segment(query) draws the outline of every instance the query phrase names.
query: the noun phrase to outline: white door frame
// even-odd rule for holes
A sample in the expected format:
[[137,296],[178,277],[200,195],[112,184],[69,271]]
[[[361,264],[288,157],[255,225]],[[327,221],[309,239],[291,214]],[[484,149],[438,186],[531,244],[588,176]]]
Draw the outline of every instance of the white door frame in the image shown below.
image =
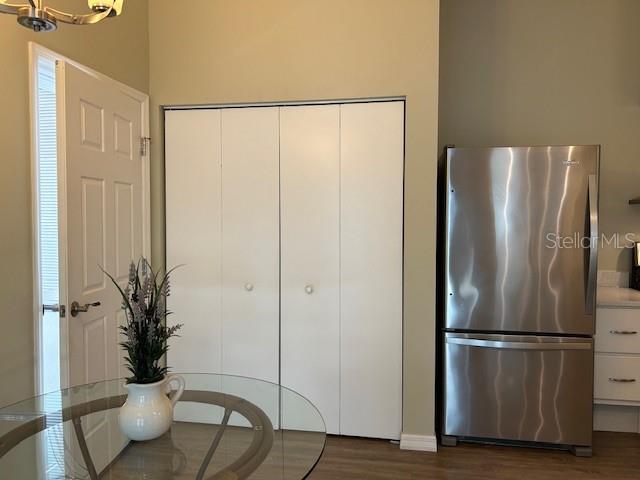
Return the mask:
[[[34,324],[35,394],[42,394],[41,388],[42,382],[41,354],[42,334],[41,330],[42,314],[42,301],[40,293],[40,264],[39,260],[40,244],[39,219],[39,191],[37,105],[35,100],[37,88],[37,58],[45,57],[56,62],[65,62],[103,81],[111,84],[125,94],[139,102],[141,106],[142,130],[143,137],[149,137],[149,96],[137,90],[42,46],[34,42],[29,42],[29,68],[31,147],[32,252],[33,266],[33,314]],[[145,153],[142,157],[143,201],[143,255],[149,259],[151,250],[150,227],[150,149],[146,148]],[[61,140],[57,146],[58,158],[58,200],[60,213],[66,212],[66,149]],[[59,218],[59,242],[61,246],[59,261],[61,290],[66,290],[67,255],[66,248],[66,216],[62,213]],[[68,358],[68,318],[60,318],[61,358]],[[68,363],[60,366],[61,382],[63,387],[68,386],[69,370]],[[57,106],[57,118],[64,118],[64,98],[56,98]],[[67,138],[63,131],[64,125],[58,124],[58,139]],[[66,296],[66,291],[62,291],[60,298],[61,304]],[[64,82],[64,78],[57,78],[56,82]]]

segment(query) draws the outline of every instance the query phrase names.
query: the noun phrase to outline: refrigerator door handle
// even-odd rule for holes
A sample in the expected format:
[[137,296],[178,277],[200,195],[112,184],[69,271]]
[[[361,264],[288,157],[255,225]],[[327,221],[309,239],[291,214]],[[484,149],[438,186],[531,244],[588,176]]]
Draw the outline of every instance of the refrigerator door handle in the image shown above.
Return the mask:
[[598,198],[598,183],[596,175],[589,175],[588,183],[589,223],[590,227],[589,248],[589,256],[585,298],[586,302],[585,308],[587,314],[591,315],[594,313],[597,277],[597,270],[599,235]]
[[570,342],[566,341],[545,341],[541,342],[521,341],[514,341],[492,340],[480,337],[472,338],[452,337],[446,336],[446,343],[457,345],[484,348],[518,350],[535,350],[539,351],[558,350],[589,350],[593,347],[591,342],[574,341]]

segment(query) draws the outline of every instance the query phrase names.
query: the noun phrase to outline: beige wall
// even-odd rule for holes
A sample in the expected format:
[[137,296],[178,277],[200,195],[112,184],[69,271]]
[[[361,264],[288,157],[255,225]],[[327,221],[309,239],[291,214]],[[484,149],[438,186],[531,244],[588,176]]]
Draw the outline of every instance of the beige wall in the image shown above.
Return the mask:
[[[0,257],[2,264],[0,282],[0,376],[3,387],[0,391],[0,406],[20,399],[32,394],[34,385],[33,339],[31,209],[28,62],[28,41],[35,41],[62,54],[143,91],[148,91],[148,43],[147,0],[126,1],[126,15],[99,25],[82,27],[62,25],[57,32],[37,35],[18,25],[14,16],[0,15],[0,55],[2,62],[0,73],[0,103],[2,110],[0,122]],[[56,0],[55,5],[64,8],[70,7],[80,11],[86,10],[86,0]]]
[[[633,0],[444,0],[441,7],[440,146],[450,143],[458,145],[601,144],[601,228],[606,233],[640,232],[640,206],[628,206],[628,199],[640,195],[640,28],[640,1]],[[603,248],[599,267],[606,269],[629,270],[629,251]]]
[[188,11],[197,13],[198,18],[183,14],[182,2],[154,0],[150,15],[152,126],[152,207],[153,251],[156,263],[164,252],[162,139],[160,105],[328,99],[407,95],[405,258],[405,299],[404,430],[409,433],[428,434],[433,433],[434,371],[435,182],[437,146],[438,0],[255,0],[251,2],[232,0],[192,0]]

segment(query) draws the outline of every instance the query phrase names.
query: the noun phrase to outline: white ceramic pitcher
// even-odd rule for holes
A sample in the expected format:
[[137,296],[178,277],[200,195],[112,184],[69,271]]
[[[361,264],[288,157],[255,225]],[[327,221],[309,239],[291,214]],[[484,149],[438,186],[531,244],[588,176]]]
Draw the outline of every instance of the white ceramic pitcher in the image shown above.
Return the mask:
[[[184,392],[185,382],[183,376],[173,374],[166,376],[163,380],[150,384],[137,384],[133,383],[125,385],[128,395],[126,402],[121,408],[119,414],[119,424],[122,432],[131,440],[140,441],[150,440],[159,437],[168,431],[173,421],[173,407]],[[167,397],[167,386],[173,382],[177,383],[178,389]]]

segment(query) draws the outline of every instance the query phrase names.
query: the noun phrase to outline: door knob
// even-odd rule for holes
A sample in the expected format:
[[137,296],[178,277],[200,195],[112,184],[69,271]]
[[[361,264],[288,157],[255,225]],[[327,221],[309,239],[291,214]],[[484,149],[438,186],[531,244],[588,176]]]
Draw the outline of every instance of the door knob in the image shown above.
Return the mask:
[[71,308],[70,312],[72,317],[76,317],[79,313],[83,313],[88,311],[90,307],[97,307],[101,305],[101,302],[97,302],[89,303],[82,305],[81,305],[76,301],[74,301],[71,306]]
[[244,287],[247,292],[250,292],[254,289],[254,285],[251,283],[246,283]]
[[312,294],[314,292],[314,288],[313,285],[306,285],[305,288],[305,292],[308,294]]

